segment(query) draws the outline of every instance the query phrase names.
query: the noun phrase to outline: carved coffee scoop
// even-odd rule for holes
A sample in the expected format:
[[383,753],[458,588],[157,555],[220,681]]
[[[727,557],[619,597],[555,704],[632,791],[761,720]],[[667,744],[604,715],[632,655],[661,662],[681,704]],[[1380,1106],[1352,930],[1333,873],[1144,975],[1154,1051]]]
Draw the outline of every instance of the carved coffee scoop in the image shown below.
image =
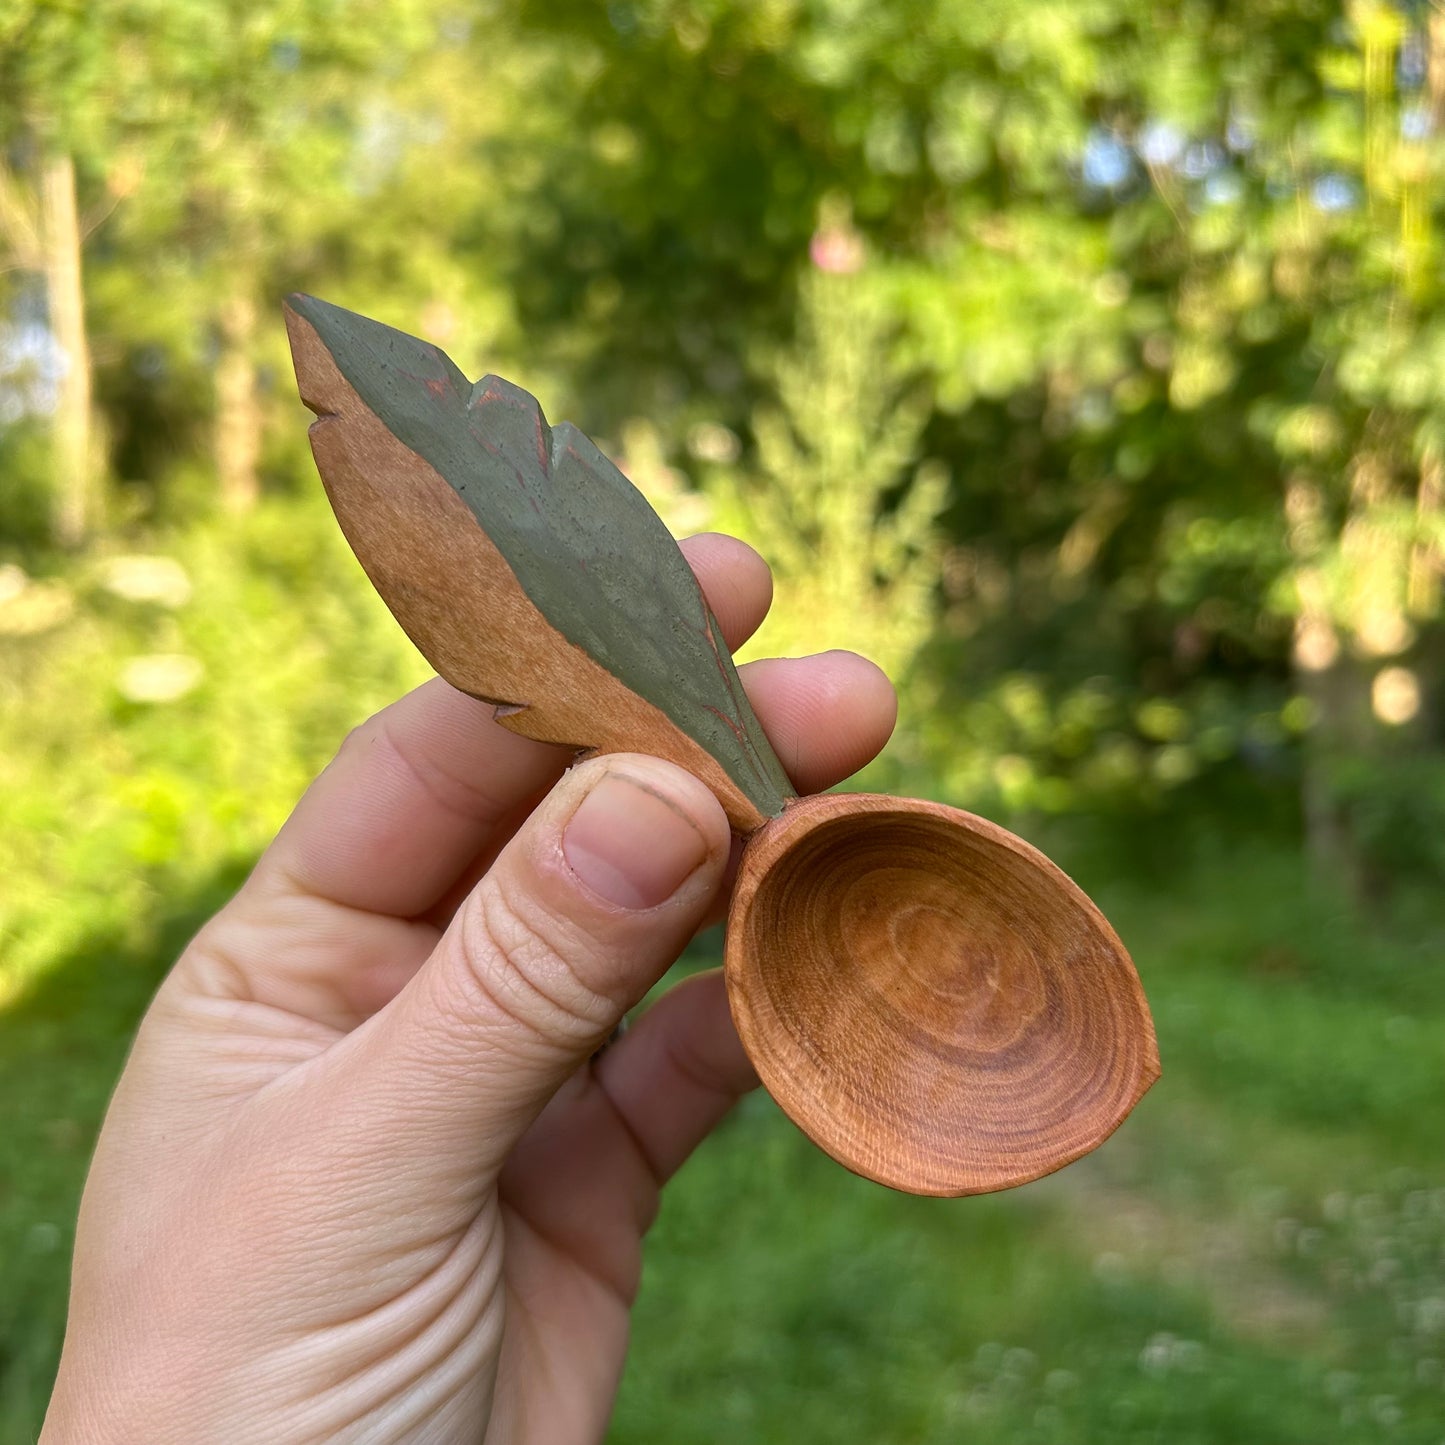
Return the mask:
[[398,621],[438,672],[460,690],[494,705],[499,724],[526,736],[588,752],[640,751],[671,760],[703,779],[721,801],[735,830],[747,836],[727,926],[726,975],[733,1016],[751,1060],[779,1105],[814,1141],[854,1172],[920,1194],[963,1195],[1011,1187],[1060,1168],[1104,1141],[1159,1074],[1153,1024],[1132,962],[1107,921],[1077,886],[1034,848],[991,822],[938,803],[855,793],[797,799],[750,706],[718,627],[681,552],[643,497],[582,433],[565,423],[550,429],[533,397],[493,375],[473,385],[437,347],[311,297],[292,296],[286,317],[302,399],[319,416],[310,433],[315,459],[345,536]]

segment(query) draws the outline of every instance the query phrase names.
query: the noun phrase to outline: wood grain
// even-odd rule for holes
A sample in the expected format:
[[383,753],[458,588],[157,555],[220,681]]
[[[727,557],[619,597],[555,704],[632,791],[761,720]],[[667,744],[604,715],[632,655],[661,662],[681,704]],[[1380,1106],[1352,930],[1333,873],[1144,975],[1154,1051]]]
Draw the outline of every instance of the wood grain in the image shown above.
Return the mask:
[[1116,1128],[1160,1072],[1152,1020],[1130,957],[1100,912],[1067,876],[1029,845],[996,825],[942,804],[872,795],[842,794],[801,799],[752,837],[742,860],[731,912],[725,964],[732,1008],[743,1043],[770,1093],[808,1135],[849,1169],[895,1188],[934,1196],[972,1194],[1011,1187],[1056,1170],[1097,1146]]

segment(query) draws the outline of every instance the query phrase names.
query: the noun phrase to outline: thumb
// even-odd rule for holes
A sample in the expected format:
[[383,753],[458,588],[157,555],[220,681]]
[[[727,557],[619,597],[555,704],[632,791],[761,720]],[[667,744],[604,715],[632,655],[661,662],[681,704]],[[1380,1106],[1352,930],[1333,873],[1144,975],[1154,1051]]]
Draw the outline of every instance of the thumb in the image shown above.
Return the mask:
[[705,785],[675,765],[639,755],[611,755],[578,765],[565,776],[515,836],[458,911],[431,959],[389,1007],[351,1037],[361,1056],[350,1059],[352,1079],[365,1080],[373,1150],[379,1146],[390,1168],[416,1168],[439,1185],[454,1173],[457,1186],[488,1185],[522,1133],[560,1085],[589,1057],[676,957],[702,922],[725,874],[731,837],[724,811]]

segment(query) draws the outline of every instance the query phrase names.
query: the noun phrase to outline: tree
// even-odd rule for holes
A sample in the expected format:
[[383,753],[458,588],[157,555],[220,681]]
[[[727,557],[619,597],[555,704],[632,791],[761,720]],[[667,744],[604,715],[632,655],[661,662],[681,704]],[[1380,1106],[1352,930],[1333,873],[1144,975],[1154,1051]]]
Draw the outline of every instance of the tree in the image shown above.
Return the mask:
[[[58,0],[10,0],[0,12],[0,252],[12,266],[42,278],[48,323],[65,362],[52,418],[53,456],[52,528],[55,541],[71,548],[83,542],[97,519],[106,467],[93,413],[90,346],[86,321],[82,254],[85,237],[106,211],[105,191],[118,200],[131,184],[131,163],[124,150],[130,95],[114,59],[143,20],[147,6],[120,2],[97,9]],[[85,217],[79,198],[81,175],[105,178],[94,215]]]
[[947,471],[936,461],[918,464],[929,399],[899,371],[887,307],[858,272],[862,244],[836,221],[815,237],[815,265],[801,282],[795,343],[769,356],[763,366],[775,400],[760,405],[753,418],[756,468],[722,470],[710,486],[721,501],[719,521],[763,550],[774,570],[777,605],[756,641],[759,650],[787,655],[839,646],[861,651],[898,679],[906,678],[935,625],[936,580],[943,547],[938,521],[946,499]]
[[[762,7],[714,0],[635,0],[606,8],[525,8],[532,27],[567,39],[586,59],[574,136],[541,186],[561,219],[527,267],[524,317],[540,341],[597,361],[585,383],[599,408],[642,405],[678,440],[702,411],[743,431],[778,378],[737,364],[748,336],[779,335],[805,233],[826,194],[846,195],[876,258],[875,280],[935,401],[925,439],[955,475],[945,576],[951,625],[967,652],[967,705],[993,708],[987,747],[1014,756],[1012,798],[1065,805],[1102,787],[1162,793],[1220,765],[1288,769],[1301,736],[1302,796],[1316,852],[1358,872],[1331,838],[1359,832],[1348,767],[1431,733],[1428,698],[1439,687],[1440,439],[1437,206],[1442,102],[1439,8],[1382,4],[1141,2],[968,6],[936,0],[871,13],[862,27],[845,0]],[[587,315],[588,344],[566,343]]]
[[236,0],[194,0],[168,5],[147,39],[148,87],[162,106],[144,197],[128,219],[126,266],[142,284],[125,302],[137,310],[147,305],[164,314],[126,317],[132,337],[154,336],[211,373],[211,455],[219,498],[229,511],[246,511],[258,498],[265,415],[260,377],[263,318],[272,319],[290,279],[352,229],[378,224],[374,198],[364,180],[370,168],[386,166],[385,151],[406,138],[386,132],[395,79],[436,40],[430,6],[418,0],[369,0],[363,5],[340,5],[334,0],[243,4]]

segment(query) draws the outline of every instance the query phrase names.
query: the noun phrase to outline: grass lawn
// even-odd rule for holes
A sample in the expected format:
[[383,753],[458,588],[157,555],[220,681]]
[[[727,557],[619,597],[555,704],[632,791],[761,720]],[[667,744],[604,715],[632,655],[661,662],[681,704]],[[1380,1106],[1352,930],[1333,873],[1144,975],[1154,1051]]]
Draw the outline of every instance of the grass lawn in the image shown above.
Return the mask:
[[[617,1442],[997,1442],[1009,1445],[1299,1445],[1445,1442],[1445,992],[1440,973],[1445,905],[1428,899],[1387,922],[1359,920],[1341,900],[1312,891],[1289,853],[1262,845],[1217,856],[1200,847],[1182,872],[1147,877],[1100,854],[1066,859],[1108,910],[1138,960],[1158,1021],[1165,1077],[1102,1151],[1051,1179],[1002,1196],[960,1201],[912,1200],[850,1176],[809,1145],[761,1094],[748,1101],[671,1188],[651,1243],[632,1356],[611,1436]],[[317,508],[273,504],[246,527],[238,566],[236,533],[196,529],[166,543],[195,586],[182,605],[116,597],[91,561],[56,580],[64,619],[32,634],[0,635],[0,1375],[0,1445],[33,1441],[58,1350],[74,1208],[94,1132],[136,1019],[157,979],[193,928],[226,896],[344,729],[422,674]],[[119,680],[130,657],[192,656],[203,669],[194,689],[166,703],[127,699]]]
[[[1440,1124],[1445,1081],[1445,1003],[1425,959],[1322,914],[1296,930],[1299,950],[1292,973],[1280,977],[1267,919],[1285,920],[1288,908],[1241,913],[1218,902],[1230,871],[1204,868],[1171,897],[1122,886],[1100,889],[1142,965],[1159,1027],[1166,1074],[1122,1129],[1101,1151],[1049,1180],[1001,1196],[949,1202],[902,1198],[844,1173],[810,1147],[764,1097],[753,1099],[677,1181],[656,1228],[614,1437],[618,1442],[821,1441],[1254,1445],[1445,1440],[1445,1173]],[[1279,857],[1249,859],[1262,897],[1295,870]],[[1334,964],[1352,952],[1377,972],[1367,985],[1334,978]],[[1303,915],[1312,902],[1296,881],[1289,903]],[[1402,976],[1386,982],[1392,951]]]

